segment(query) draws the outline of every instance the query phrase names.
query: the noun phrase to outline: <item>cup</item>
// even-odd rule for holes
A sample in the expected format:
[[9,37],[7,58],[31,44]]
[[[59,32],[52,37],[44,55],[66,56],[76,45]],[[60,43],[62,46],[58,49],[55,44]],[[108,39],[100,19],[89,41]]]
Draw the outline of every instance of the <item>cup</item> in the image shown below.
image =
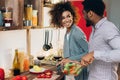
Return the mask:
[[34,59],[34,65],[36,65],[40,66],[40,61],[36,59],[35,61]]
[[23,67],[24,71],[28,71],[29,69],[29,64],[30,66],[29,60],[29,56],[27,55],[24,56],[24,60]]

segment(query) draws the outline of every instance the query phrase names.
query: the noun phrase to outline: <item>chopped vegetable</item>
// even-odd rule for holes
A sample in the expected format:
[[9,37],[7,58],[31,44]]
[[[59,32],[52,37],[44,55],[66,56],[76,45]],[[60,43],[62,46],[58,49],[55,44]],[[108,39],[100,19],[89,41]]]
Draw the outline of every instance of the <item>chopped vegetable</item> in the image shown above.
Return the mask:
[[81,65],[74,63],[66,63],[64,67],[63,73],[67,75],[70,74],[76,76],[82,71],[82,69]]

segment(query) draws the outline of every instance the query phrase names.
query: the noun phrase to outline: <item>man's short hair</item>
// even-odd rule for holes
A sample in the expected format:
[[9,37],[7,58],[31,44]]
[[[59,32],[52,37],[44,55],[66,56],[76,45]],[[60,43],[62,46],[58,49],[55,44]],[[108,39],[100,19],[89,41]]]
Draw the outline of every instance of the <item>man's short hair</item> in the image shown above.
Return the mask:
[[84,7],[84,10],[87,12],[91,11],[90,10],[96,13],[97,15],[102,16],[103,16],[105,8],[105,4],[104,4],[103,0],[84,0],[82,3]]

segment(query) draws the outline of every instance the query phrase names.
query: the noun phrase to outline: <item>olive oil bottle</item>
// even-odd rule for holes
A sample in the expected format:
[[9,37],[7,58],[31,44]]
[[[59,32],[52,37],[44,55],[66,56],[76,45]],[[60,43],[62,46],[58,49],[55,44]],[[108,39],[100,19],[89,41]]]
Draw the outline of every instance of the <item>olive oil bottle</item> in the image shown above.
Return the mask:
[[18,49],[15,49],[15,54],[13,62],[13,70],[14,76],[21,74],[20,73],[20,64],[18,56]]

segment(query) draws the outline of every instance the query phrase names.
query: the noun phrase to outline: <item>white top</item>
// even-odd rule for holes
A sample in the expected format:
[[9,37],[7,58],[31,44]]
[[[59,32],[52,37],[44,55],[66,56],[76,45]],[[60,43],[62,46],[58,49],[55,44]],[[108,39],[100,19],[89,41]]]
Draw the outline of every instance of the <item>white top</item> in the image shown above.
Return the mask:
[[67,33],[66,37],[67,35],[67,41],[69,41],[69,39],[70,33]]
[[89,67],[89,69],[90,71],[88,80],[118,80],[117,70],[118,66],[118,62],[120,62],[120,33],[117,27],[112,23],[105,18],[101,19],[95,26],[95,29],[94,27],[90,37],[89,46],[89,52],[94,51],[94,56],[95,60],[94,61]]

